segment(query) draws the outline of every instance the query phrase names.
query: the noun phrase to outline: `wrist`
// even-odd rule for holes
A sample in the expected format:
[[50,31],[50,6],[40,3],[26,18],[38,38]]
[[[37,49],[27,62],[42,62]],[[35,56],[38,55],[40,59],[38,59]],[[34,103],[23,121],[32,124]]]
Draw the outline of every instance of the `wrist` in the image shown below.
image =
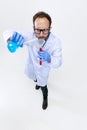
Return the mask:
[[50,61],[46,61],[49,63],[51,63],[51,60],[48,60]]
[[51,57],[50,57],[47,62],[50,63],[51,63]]

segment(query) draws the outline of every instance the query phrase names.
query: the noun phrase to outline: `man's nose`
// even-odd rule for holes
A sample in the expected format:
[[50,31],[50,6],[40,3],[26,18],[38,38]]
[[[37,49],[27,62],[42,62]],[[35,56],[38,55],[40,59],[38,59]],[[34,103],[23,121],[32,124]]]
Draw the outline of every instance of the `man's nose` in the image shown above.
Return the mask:
[[40,36],[43,36],[43,31],[40,31]]

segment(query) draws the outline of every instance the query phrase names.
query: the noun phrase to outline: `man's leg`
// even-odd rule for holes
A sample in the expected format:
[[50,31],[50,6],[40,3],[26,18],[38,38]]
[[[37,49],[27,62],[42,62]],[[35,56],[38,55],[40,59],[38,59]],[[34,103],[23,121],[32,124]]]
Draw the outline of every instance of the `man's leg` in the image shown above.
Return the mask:
[[42,87],[41,88],[43,96],[43,99],[42,108],[45,109],[48,107],[48,91],[47,84],[46,86]]

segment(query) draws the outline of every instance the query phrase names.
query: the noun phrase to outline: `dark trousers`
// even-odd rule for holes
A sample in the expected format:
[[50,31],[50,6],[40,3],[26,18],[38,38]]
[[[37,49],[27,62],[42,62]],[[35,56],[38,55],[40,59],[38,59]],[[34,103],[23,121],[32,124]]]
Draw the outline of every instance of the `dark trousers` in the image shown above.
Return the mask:
[[47,85],[43,87],[41,87],[41,88],[43,96],[43,99],[46,100],[48,95],[48,90]]

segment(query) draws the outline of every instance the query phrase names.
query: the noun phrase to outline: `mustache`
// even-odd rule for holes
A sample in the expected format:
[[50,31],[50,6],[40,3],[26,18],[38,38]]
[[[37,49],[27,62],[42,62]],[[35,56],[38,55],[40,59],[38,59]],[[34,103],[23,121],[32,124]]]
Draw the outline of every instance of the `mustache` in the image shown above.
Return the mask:
[[40,39],[45,39],[47,37],[37,37]]

